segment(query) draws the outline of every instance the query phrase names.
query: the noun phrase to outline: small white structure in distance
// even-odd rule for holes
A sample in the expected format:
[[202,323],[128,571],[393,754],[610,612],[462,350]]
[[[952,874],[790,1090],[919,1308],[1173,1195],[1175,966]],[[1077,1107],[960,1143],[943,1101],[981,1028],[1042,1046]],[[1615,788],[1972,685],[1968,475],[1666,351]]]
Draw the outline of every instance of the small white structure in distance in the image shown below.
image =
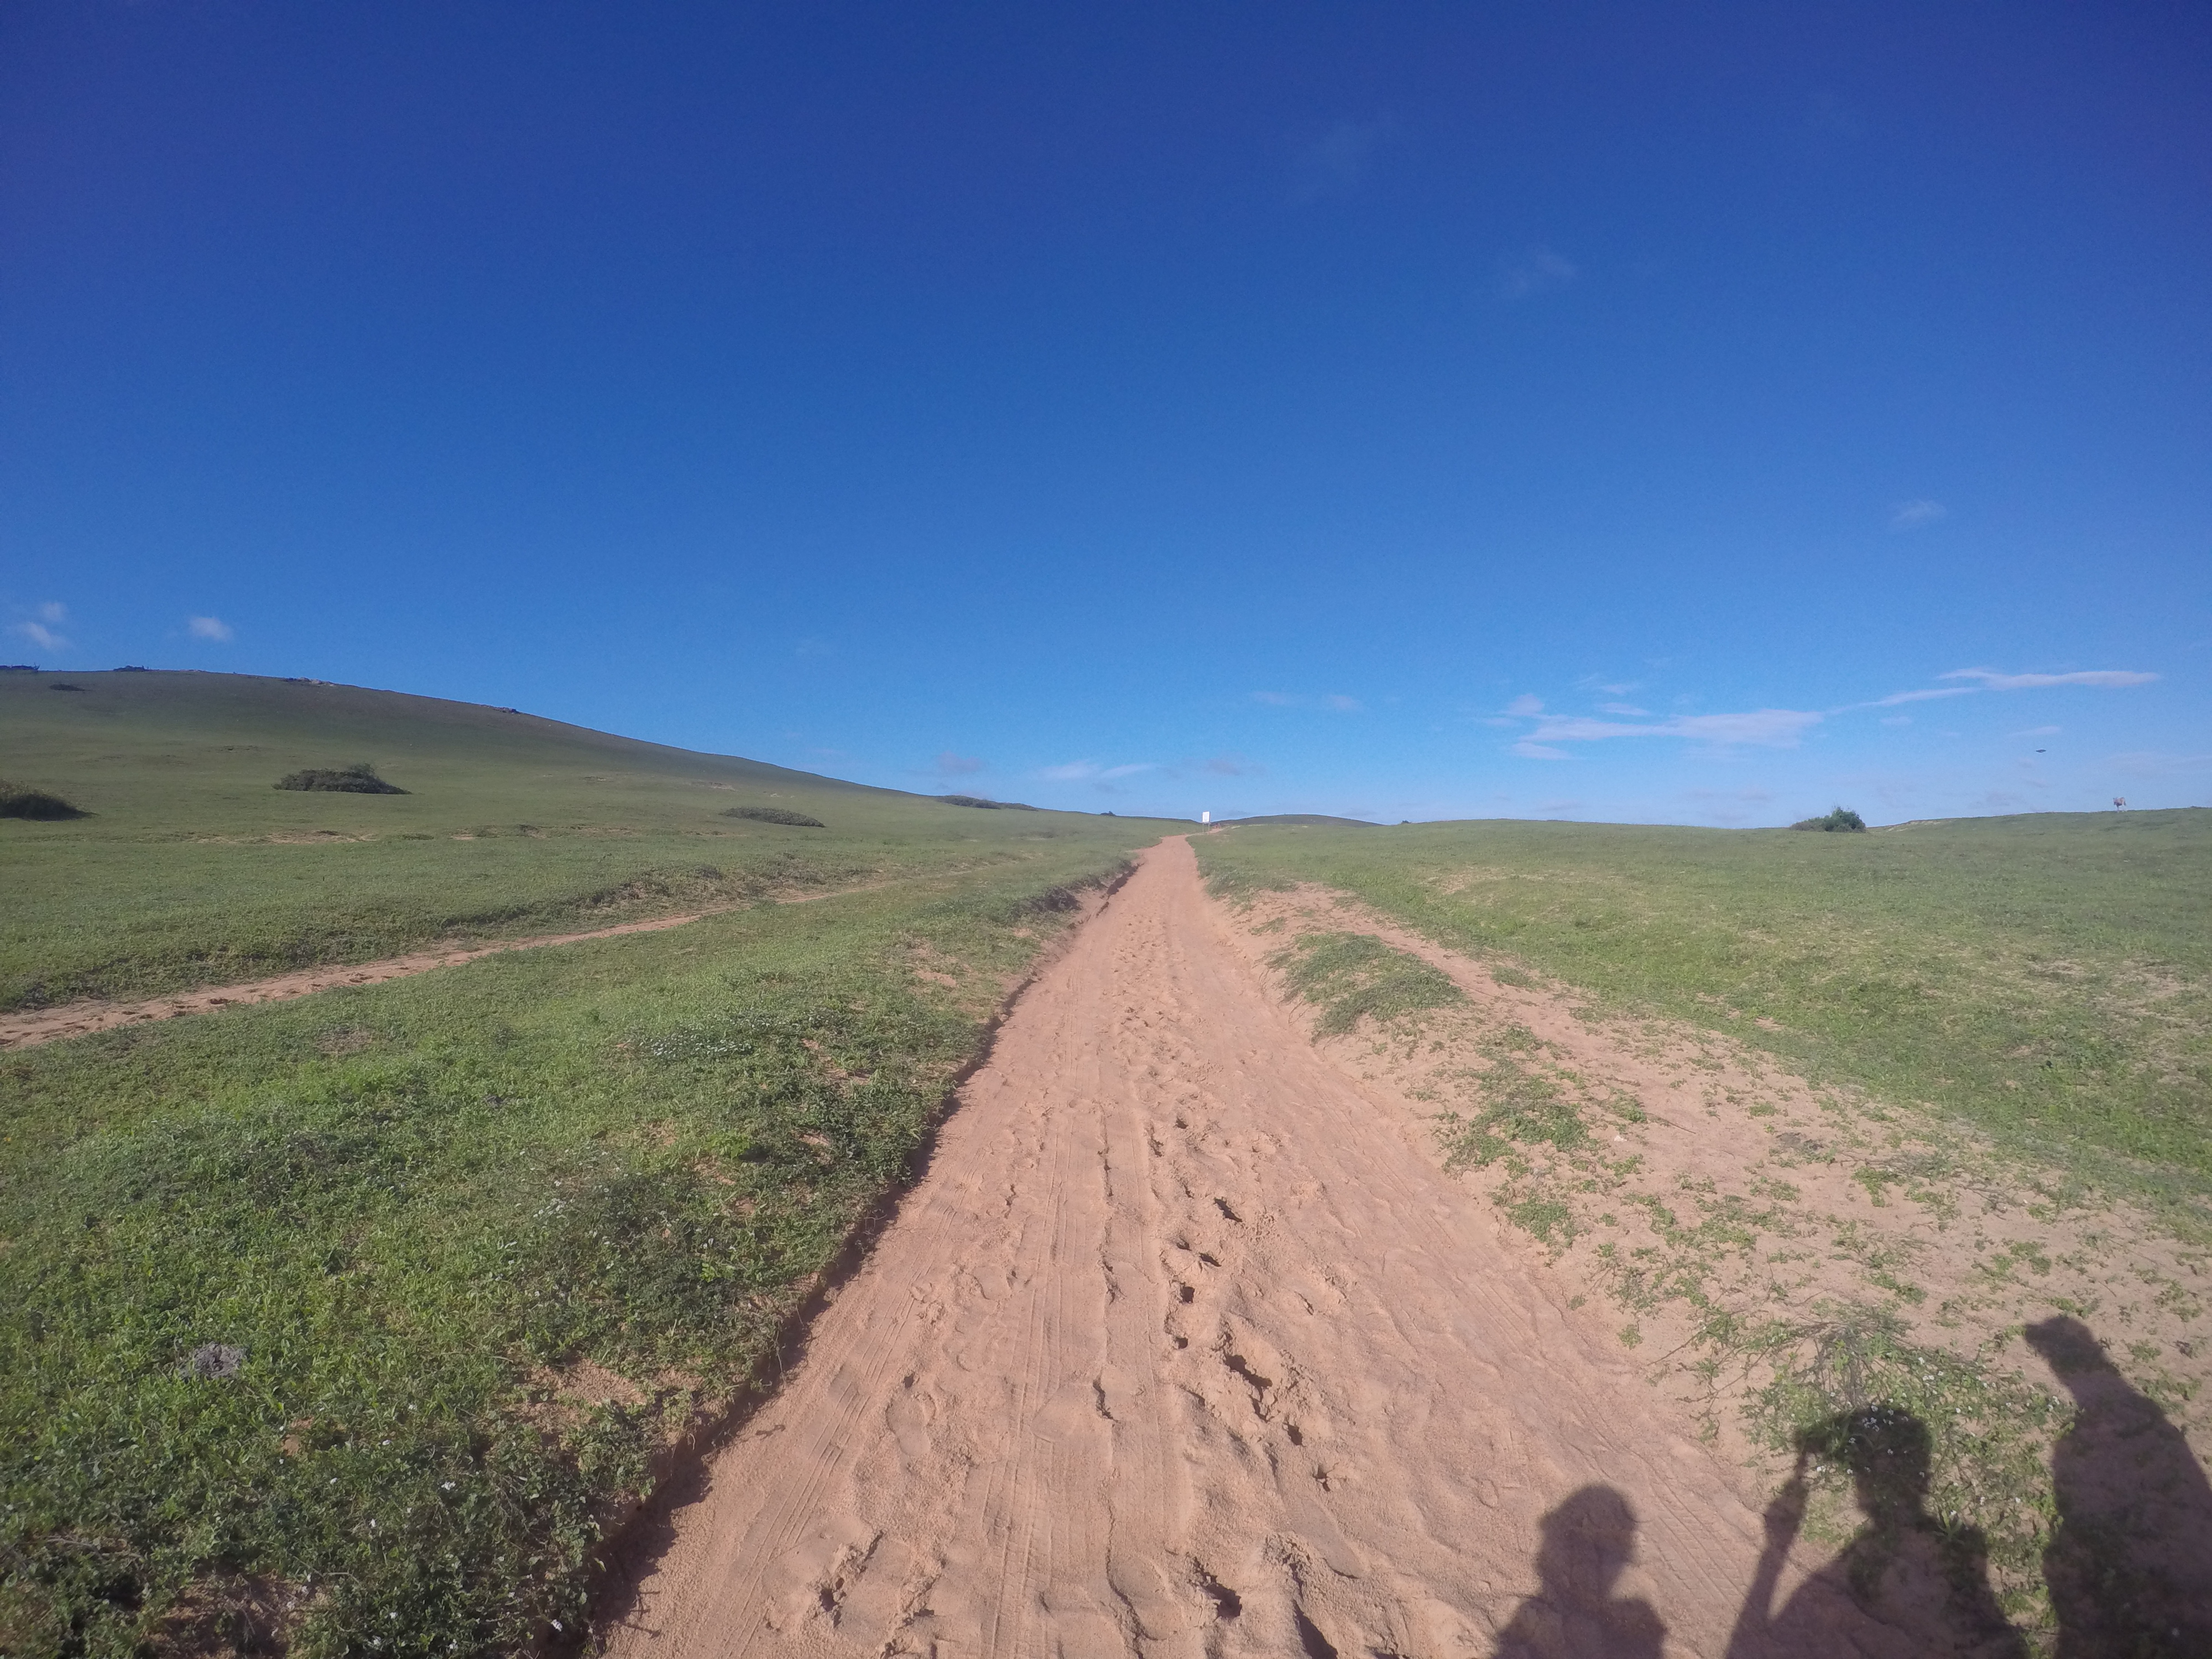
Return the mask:
[[1210,811],[1201,811],[1201,825],[1210,825],[1211,820]]

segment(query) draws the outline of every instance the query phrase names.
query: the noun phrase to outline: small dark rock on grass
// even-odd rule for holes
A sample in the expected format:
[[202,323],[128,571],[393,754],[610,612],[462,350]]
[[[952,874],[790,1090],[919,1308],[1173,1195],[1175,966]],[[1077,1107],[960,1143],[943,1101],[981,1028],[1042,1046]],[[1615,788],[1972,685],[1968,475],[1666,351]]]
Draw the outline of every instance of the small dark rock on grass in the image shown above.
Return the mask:
[[273,787],[278,790],[334,792],[378,794],[404,794],[410,793],[380,778],[370,763],[358,763],[339,769],[303,769],[287,775]]
[[802,813],[781,808],[767,806],[737,806],[724,810],[722,816],[797,827],[827,828],[823,821]]
[[86,816],[82,811],[57,794],[0,779],[0,817],[47,821],[67,820]]
[[1800,821],[1790,826],[1792,830],[1807,831],[1850,832],[1863,832],[1868,828],[1860,815],[1854,811],[1838,805],[1828,814]]
[[200,1380],[227,1380],[236,1377],[243,1369],[246,1357],[245,1349],[232,1345],[210,1342],[195,1348],[179,1365],[179,1376]]

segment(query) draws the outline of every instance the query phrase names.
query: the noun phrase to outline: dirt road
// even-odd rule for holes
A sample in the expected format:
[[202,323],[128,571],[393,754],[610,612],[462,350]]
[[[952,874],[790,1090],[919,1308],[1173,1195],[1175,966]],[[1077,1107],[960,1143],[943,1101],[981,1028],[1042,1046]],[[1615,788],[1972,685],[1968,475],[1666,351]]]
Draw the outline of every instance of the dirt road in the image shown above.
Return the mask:
[[1237,956],[1198,883],[1192,851],[1179,840],[1165,843],[1024,999],[943,1133],[933,1165],[861,1271],[820,1318],[786,1388],[727,1448],[607,1639],[623,1659],[787,1654],[1435,1656],[1512,1651],[1636,1656],[1665,1651],[1718,1656],[1759,1559],[1762,1527],[1714,1457],[1624,1359],[1619,1342],[1439,1166],[1420,1122],[1329,1066]]

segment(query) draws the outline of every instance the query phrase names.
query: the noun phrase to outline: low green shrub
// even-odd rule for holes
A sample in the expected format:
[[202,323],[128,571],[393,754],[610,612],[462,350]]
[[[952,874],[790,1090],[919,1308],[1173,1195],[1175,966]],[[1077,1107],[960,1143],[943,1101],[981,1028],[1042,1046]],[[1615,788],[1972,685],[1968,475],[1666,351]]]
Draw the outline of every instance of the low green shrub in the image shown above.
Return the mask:
[[373,764],[362,761],[338,769],[301,769],[288,775],[273,786],[276,790],[313,791],[370,794],[404,794],[410,793],[380,778]]
[[1868,828],[1862,817],[1855,811],[1838,805],[1828,814],[1800,821],[1790,826],[1794,830],[1838,832],[1863,832]]
[[720,816],[797,827],[827,828],[823,821],[803,813],[772,806],[737,806],[724,810]]
[[937,799],[946,804],[964,807],[991,810],[1037,811],[1035,807],[1025,804],[1004,802],[963,794],[948,794]]
[[46,821],[67,820],[86,816],[81,810],[64,799],[52,793],[0,780],[0,817]]

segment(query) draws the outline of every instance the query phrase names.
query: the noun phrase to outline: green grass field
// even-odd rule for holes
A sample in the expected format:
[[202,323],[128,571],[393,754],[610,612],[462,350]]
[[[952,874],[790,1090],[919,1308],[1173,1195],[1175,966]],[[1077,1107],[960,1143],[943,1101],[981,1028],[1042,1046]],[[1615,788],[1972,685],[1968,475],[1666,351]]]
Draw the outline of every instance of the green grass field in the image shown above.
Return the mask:
[[[313,962],[360,959],[438,937],[512,933],[716,902],[737,907],[678,929],[495,957],[424,975],[0,1054],[0,1653],[204,1653],[282,1628],[297,1655],[518,1652],[577,1622],[594,1546],[650,1482],[653,1455],[773,1367],[780,1332],[876,1206],[909,1175],[952,1077],[977,1054],[1006,989],[1076,911],[1071,891],[1103,880],[1169,825],[1062,814],[975,811],[426,699],[224,676],[72,675],[84,692],[49,692],[46,677],[0,676],[0,775],[64,795],[90,817],[0,824],[9,900],[0,955],[12,1004],[160,989]],[[367,760],[407,796],[277,792],[281,775]],[[823,830],[725,817],[731,805],[801,810]],[[854,888],[801,906],[746,901]]]
[[1726,1031],[1820,1083],[1852,1086],[1972,1126],[1998,1143],[2159,1203],[2179,1225],[2212,1229],[2212,810],[1956,820],[1851,836],[1500,822],[1354,830],[1241,829],[1195,841],[1216,891],[1311,882],[1352,894],[1446,947],[1552,977],[1614,1010],[1656,1013]]
[[[0,778],[59,794],[88,815],[61,823],[0,819],[0,855],[9,900],[0,914],[0,1011],[82,998],[142,996],[317,964],[369,960],[441,938],[498,938],[592,926],[717,903],[1022,861],[1068,839],[1120,846],[1152,834],[1081,815],[969,810],[735,758],[694,754],[489,708],[392,693],[240,676],[122,672],[67,676],[0,673]],[[369,762],[405,796],[277,791],[285,774]],[[823,830],[725,816],[732,806],[781,807],[823,820]]]

